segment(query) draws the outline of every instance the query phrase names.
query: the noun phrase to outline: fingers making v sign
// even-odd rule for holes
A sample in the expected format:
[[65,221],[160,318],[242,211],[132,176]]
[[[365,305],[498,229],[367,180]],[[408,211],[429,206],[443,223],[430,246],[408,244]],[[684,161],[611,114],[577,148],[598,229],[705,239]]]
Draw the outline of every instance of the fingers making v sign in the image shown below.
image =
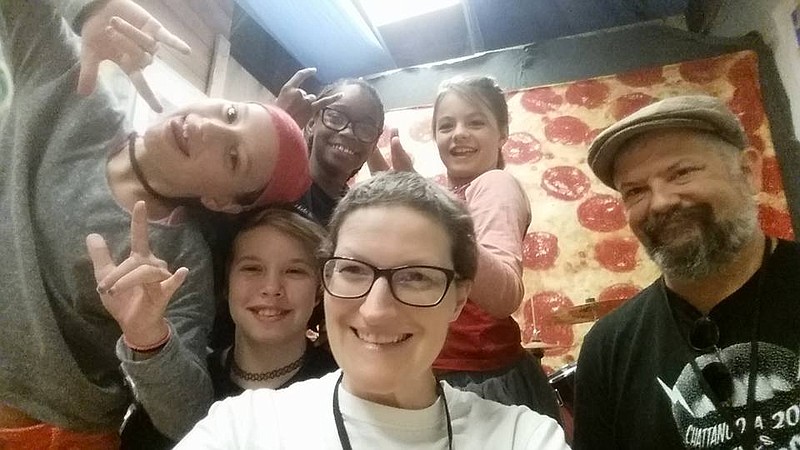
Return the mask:
[[282,87],[276,100],[275,105],[287,112],[301,128],[304,128],[311,118],[318,112],[341,98],[343,94],[339,93],[319,98],[314,94],[309,94],[300,87],[305,81],[316,73],[316,68],[304,68],[296,72]]
[[148,235],[148,226],[145,202],[139,201],[134,205],[131,221],[131,252],[129,257],[117,265],[113,260],[108,247],[103,237],[97,234],[91,234],[86,237],[86,245],[92,262],[97,283],[97,290],[105,308],[119,324],[126,342],[133,348],[147,348],[154,343],[162,341],[170,331],[163,317],[169,300],[186,279],[188,272],[188,268],[182,267],[171,273],[166,262],[155,256],[150,249]]
[[81,67],[78,84],[78,92],[84,96],[94,92],[100,63],[105,60],[114,61],[128,76],[134,86],[151,108],[157,112],[162,112],[162,105],[142,74],[142,69],[151,64],[154,56],[162,44],[189,55],[191,49],[186,43],[171,33],[149,13],[131,0],[111,0],[88,17],[82,27]]

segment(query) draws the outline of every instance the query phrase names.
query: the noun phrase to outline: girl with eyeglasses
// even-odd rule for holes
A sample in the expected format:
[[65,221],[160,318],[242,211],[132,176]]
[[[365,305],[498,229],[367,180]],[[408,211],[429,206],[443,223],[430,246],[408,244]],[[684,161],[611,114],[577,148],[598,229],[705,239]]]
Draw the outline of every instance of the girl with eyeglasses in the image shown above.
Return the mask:
[[329,240],[320,253],[325,259],[322,272],[325,315],[331,349],[341,369],[321,378],[298,383],[279,391],[259,389],[216,403],[205,418],[178,444],[177,449],[227,448],[304,449],[311,448],[404,449],[412,448],[487,449],[568,449],[558,423],[523,406],[505,406],[456,389],[436,379],[432,366],[445,341],[449,324],[457,318],[466,301],[479,265],[472,221],[465,207],[429,181],[414,173],[381,174],[355,187],[341,200],[331,219]]
[[313,182],[309,189],[299,202],[299,206],[321,224],[326,225],[334,208],[348,188],[347,183],[361,168],[376,148],[379,137],[383,131],[384,121],[384,108],[377,91],[368,83],[359,79],[341,79],[324,87],[318,95],[308,94],[299,87],[306,79],[315,73],[315,69],[301,69],[283,87],[276,103],[292,115],[304,131],[310,155],[310,169]]

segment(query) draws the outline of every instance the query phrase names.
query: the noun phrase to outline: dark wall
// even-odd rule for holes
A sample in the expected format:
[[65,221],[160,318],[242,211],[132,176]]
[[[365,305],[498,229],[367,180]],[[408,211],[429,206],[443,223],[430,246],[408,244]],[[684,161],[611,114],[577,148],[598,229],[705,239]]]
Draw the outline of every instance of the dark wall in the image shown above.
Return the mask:
[[466,59],[442,62],[437,64],[410,68],[365,77],[380,93],[387,110],[431,104],[439,82],[456,75],[471,74],[493,76],[504,89],[511,90],[584,79],[623,72],[643,67],[658,66],[744,50],[754,50],[758,55],[760,81],[765,110],[769,119],[773,143],[782,172],[785,191],[791,212],[796,237],[800,235],[800,177],[793,177],[792,173],[800,173],[800,145],[794,135],[789,102],[776,68],[772,52],[756,32],[739,38],[721,38],[705,36],[656,24],[644,24],[521,46],[483,54]]

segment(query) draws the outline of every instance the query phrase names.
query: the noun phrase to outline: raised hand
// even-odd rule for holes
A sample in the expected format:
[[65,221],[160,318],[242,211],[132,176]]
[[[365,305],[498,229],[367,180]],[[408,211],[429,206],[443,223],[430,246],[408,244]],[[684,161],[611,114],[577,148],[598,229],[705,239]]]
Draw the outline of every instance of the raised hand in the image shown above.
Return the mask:
[[86,239],[86,244],[94,269],[98,292],[105,308],[118,323],[127,342],[135,343],[137,347],[145,348],[167,336],[168,328],[163,318],[168,301],[185,280],[188,273],[188,268],[180,268],[173,273],[169,272],[166,262],[156,257],[149,248],[147,217],[145,203],[139,200],[133,208],[131,223],[131,255],[118,265],[115,264],[104,239],[99,234],[89,234]]
[[392,168],[396,171],[404,171],[415,172],[413,160],[410,155],[403,148],[398,135],[398,129],[394,128],[391,131],[390,145]]
[[305,81],[316,73],[316,68],[305,68],[296,72],[282,87],[276,100],[275,104],[289,114],[301,128],[304,128],[309,121],[317,112],[341,98],[341,93],[335,94],[318,99],[315,94],[309,94],[300,87]]
[[377,147],[372,150],[367,160],[367,164],[371,175],[374,175],[379,172],[390,170],[390,166],[383,156],[379,149]]
[[185,54],[189,54],[191,50],[187,44],[164,28],[152,15],[131,0],[111,0],[92,14],[83,24],[81,32],[82,36],[81,67],[77,91],[84,96],[94,91],[98,74],[99,64],[105,60],[114,61],[129,77],[134,86],[151,108],[157,112],[162,112],[162,106],[142,74],[142,69],[153,62],[153,56],[162,44],[173,48]]

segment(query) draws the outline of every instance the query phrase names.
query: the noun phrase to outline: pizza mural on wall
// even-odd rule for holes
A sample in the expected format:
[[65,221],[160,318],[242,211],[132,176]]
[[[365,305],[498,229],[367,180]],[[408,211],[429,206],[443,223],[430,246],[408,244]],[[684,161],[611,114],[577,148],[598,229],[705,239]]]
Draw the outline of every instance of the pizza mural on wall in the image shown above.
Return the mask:
[[[618,194],[595,178],[586,164],[587,146],[600,131],[614,122],[651,103],[670,96],[688,94],[709,94],[723,99],[742,122],[751,145],[763,154],[762,192],[758,195],[760,224],[768,235],[793,239],[792,225],[781,181],[781,176],[761,98],[756,54],[750,50],[709,58],[584,80],[509,92],[510,134],[504,149],[507,170],[519,180],[530,199],[533,218],[524,242],[524,271],[525,299],[514,317],[520,324],[523,345],[537,339],[548,345],[543,363],[550,372],[577,359],[583,338],[593,323],[591,316],[585,323],[569,324],[560,319],[559,312],[584,305],[587,301],[606,302],[590,310],[600,315],[632,296],[659,276],[658,270],[627,226],[623,207]],[[431,107],[389,111],[386,117],[387,128],[396,127],[404,147],[411,155],[418,172],[443,184],[446,170],[440,161],[431,130]],[[389,142],[385,132],[377,146],[389,161]],[[356,178],[369,177],[366,167]]]

